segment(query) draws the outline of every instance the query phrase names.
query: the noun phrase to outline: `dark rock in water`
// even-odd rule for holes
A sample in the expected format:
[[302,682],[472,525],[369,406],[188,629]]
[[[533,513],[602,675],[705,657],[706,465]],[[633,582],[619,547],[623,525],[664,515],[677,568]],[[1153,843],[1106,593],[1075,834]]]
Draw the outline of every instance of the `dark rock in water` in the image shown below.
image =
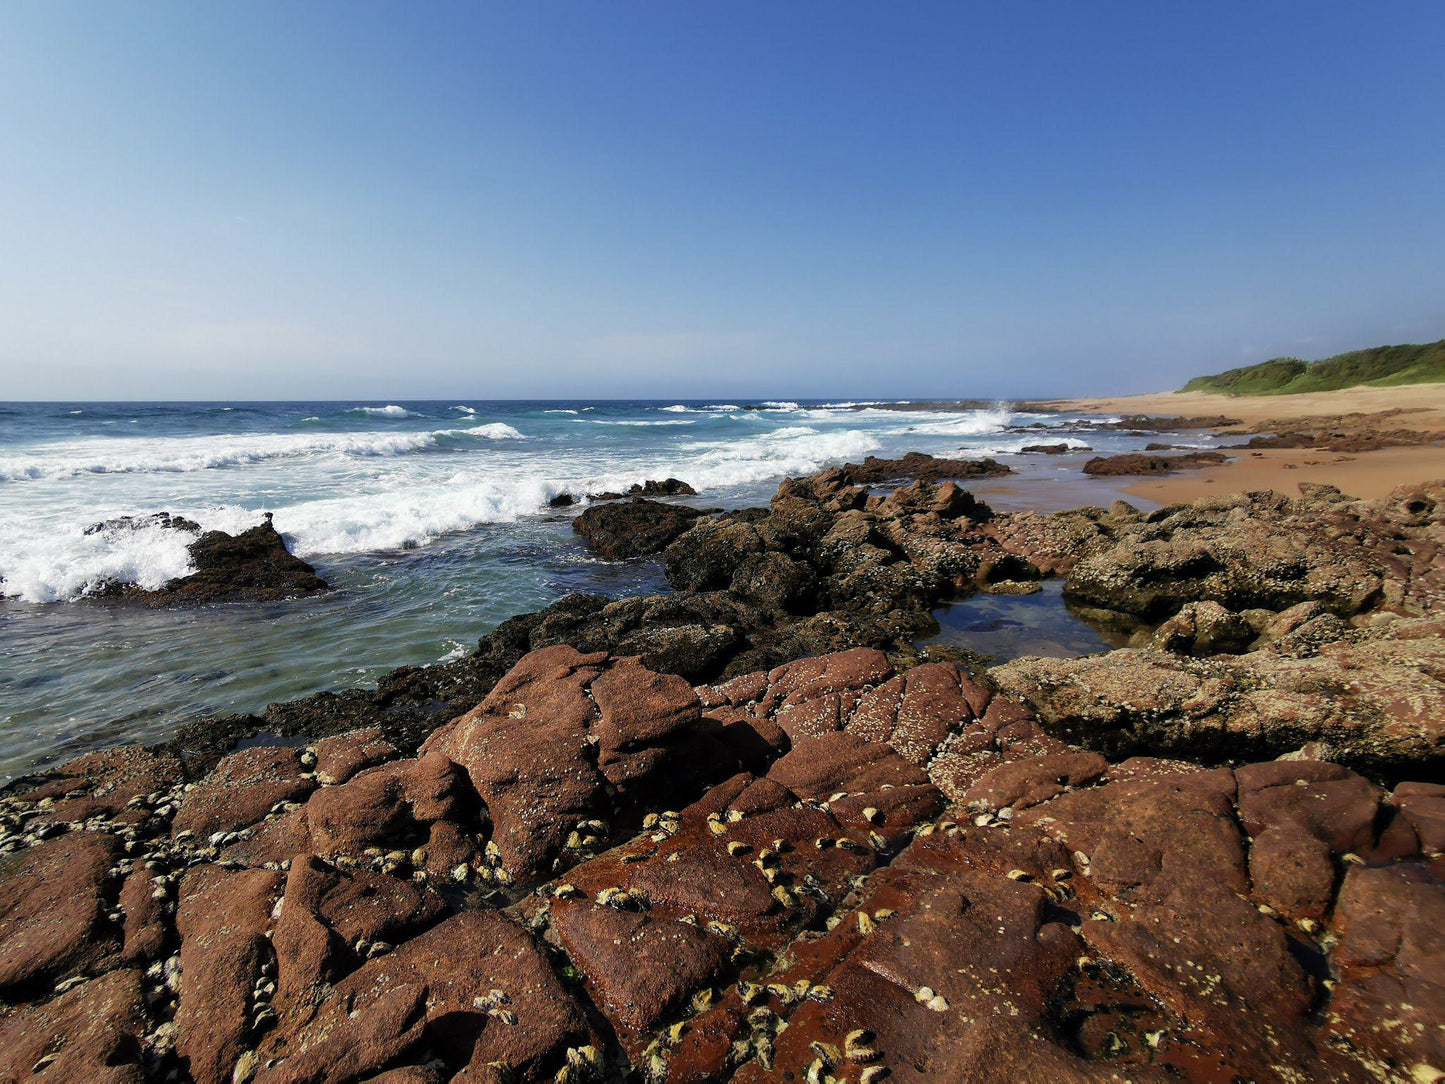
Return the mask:
[[572,494],[563,492],[553,496],[548,502],[549,507],[557,508],[570,507],[576,503],[576,499]]
[[160,512],[147,516],[121,516],[89,525],[82,531],[86,536],[108,531],[137,530],[153,527],[181,530],[199,534],[201,529],[199,524],[184,517],[166,512]]
[[1105,457],[1094,457],[1086,462],[1083,469],[1087,475],[1101,476],[1156,475],[1184,469],[1191,469],[1222,464],[1228,461],[1229,457],[1222,453],[1204,451],[1172,456],[1152,455],[1140,453],[1126,453]]
[[1101,424],[1098,428],[1163,432],[1229,427],[1241,425],[1241,420],[1223,415],[1205,416],[1170,416],[1128,415],[1115,422]]
[[874,485],[902,478],[930,481],[953,480],[1000,476],[1013,473],[1011,469],[991,458],[972,460],[937,458],[926,453],[910,452],[897,459],[883,459],[868,455],[862,464],[846,464],[842,469],[844,480],[853,485]]
[[1087,447],[1072,448],[1065,442],[1050,444],[1038,444],[1028,445],[1021,448],[1021,453],[1035,454],[1058,455],[1067,453],[1071,451],[1085,451],[1092,450]]
[[670,477],[663,480],[648,480],[641,484],[633,484],[628,491],[630,495],[649,497],[689,495],[696,495],[696,490],[689,484],[679,479]]
[[674,539],[686,531],[698,517],[704,514],[703,510],[635,497],[626,503],[598,505],[587,509],[572,520],[572,528],[592,550],[611,560],[621,560],[660,552]]
[[[120,600],[154,607],[232,601],[272,601],[329,590],[329,585],[317,575],[313,567],[290,553],[272,523],[271,513],[266,513],[262,523],[234,536],[218,530],[205,532],[188,549],[195,572],[169,581],[159,589],[147,590],[124,584],[109,584],[94,597]],[[174,518],[167,526],[178,526]],[[192,525],[178,529],[200,529]]]
[[615,491],[606,491],[594,494],[588,494],[588,500],[593,502],[622,500],[629,496],[636,497],[659,497],[696,495],[696,490],[689,484],[677,478],[669,478],[662,480],[649,480],[631,485],[626,493]]
[[1147,452],[1152,451],[1162,451],[1176,449],[1176,445],[1158,442],[1148,442],[1143,449]]

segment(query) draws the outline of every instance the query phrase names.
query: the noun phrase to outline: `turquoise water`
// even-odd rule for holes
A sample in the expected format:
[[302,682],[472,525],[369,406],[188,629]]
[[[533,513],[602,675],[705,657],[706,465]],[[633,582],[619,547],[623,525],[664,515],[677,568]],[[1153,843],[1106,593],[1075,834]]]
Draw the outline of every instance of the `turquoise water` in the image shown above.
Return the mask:
[[[394,666],[458,657],[501,620],[577,590],[622,595],[664,588],[656,561],[610,564],[590,558],[570,531],[570,510],[549,510],[546,500],[562,491],[580,495],[674,475],[695,485],[702,505],[732,507],[766,502],[780,479],[851,459],[915,450],[1006,456],[1036,482],[1079,478],[1077,460],[1015,455],[1024,444],[1064,438],[1077,418],[1009,410],[905,411],[838,402],[453,402],[412,403],[0,404],[0,777],[98,745],[166,738],[179,723],[206,713],[260,710],[269,701],[367,683]],[[99,520],[162,511],[185,514],[208,528],[242,529],[270,510],[289,545],[339,589],[327,596],[272,605],[143,612],[86,602],[85,595],[109,579],[153,587],[186,572],[188,535],[156,528],[84,531]],[[1139,446],[1146,438],[1090,432],[1072,438],[1103,450]],[[1028,503],[1026,489],[1011,478],[1007,503]],[[1036,421],[1059,428],[1049,435],[1015,428]]]

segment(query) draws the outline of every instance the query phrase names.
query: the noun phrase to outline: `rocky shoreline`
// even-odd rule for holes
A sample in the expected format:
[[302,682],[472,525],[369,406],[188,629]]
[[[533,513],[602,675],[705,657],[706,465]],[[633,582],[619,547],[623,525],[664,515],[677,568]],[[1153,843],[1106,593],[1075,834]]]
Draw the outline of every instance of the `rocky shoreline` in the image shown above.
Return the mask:
[[[648,499],[595,505],[584,537],[660,553],[672,594],[618,600],[576,595],[502,624],[464,660],[392,672],[376,689],[324,694],[188,726],[166,747],[106,750],[17,782],[0,799],[0,1080],[440,1081],[1437,1080],[1445,1070],[1445,784],[1445,483],[1403,488],[1384,500],[1356,501],[1332,489],[1219,497],[1144,513],[1125,504],[1053,514],[996,511],[950,480],[960,468],[908,458],[787,480],[767,507],[706,515]],[[1078,612],[1131,638],[1131,647],[1081,659],[988,661],[923,646],[937,605],[981,591],[1011,591],[1056,576]]]

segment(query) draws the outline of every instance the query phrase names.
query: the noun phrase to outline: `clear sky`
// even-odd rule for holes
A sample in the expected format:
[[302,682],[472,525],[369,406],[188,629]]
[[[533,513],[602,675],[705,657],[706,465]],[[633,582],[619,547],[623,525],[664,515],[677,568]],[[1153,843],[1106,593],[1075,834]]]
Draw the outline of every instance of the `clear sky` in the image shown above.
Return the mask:
[[0,398],[321,398],[1025,395],[1159,390],[1195,374],[1285,354],[1317,357],[1353,347],[1445,337],[1445,3],[887,2],[698,0],[467,3],[0,0]]

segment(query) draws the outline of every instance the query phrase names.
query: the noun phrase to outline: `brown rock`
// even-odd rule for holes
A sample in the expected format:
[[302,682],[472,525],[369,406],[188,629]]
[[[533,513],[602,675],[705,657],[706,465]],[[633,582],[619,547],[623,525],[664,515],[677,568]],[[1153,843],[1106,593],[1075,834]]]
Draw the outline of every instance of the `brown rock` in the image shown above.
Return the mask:
[[710,985],[729,963],[731,947],[722,937],[691,924],[574,901],[562,901],[553,906],[552,925],[572,961],[586,974],[593,997],[609,1020],[633,1031],[641,1031],[655,1024],[699,988]]
[[19,1009],[0,1020],[0,1080],[51,1082],[83,1081],[98,1084],[137,1084],[147,1078],[142,1068],[142,1040],[147,1028],[140,972],[125,968],[80,985],[43,1004]]
[[315,743],[316,761],[314,767],[317,783],[324,785],[343,784],[360,771],[397,757],[399,753],[393,745],[385,739],[380,728],[368,727],[332,736]]
[[191,1078],[199,1084],[229,1084],[236,1061],[252,1041],[252,991],[263,963],[270,960],[271,948],[265,934],[270,925],[273,904],[280,889],[282,875],[268,870],[229,871],[216,866],[200,866],[189,871],[182,882],[176,924],[182,939],[180,953],[181,981],[179,1002],[175,1017],[176,1049]]
[[75,831],[32,847],[0,863],[0,962],[0,992],[8,998],[113,963],[120,947],[106,920],[105,890],[111,867],[122,851],[118,840],[108,834]]
[[304,798],[316,785],[301,762],[300,750],[287,747],[251,747],[223,758],[213,771],[187,792],[173,821],[173,832],[190,831],[203,843],[215,833],[233,832],[262,820],[276,804]]

